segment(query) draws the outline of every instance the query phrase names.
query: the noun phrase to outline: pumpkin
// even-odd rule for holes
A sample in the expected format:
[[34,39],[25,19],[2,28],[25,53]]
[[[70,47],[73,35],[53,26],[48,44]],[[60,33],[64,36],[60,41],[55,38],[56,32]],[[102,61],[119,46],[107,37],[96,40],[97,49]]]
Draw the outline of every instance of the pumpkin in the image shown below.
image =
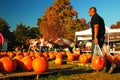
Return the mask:
[[7,52],[7,55],[11,58],[13,58],[15,55],[15,53],[11,52]]
[[114,60],[114,56],[113,56],[110,54],[105,54],[106,59],[111,62],[115,61]]
[[32,61],[33,61],[31,56],[24,56],[26,57],[22,58],[20,65],[20,68],[25,71],[31,71],[32,69]]
[[3,51],[5,52],[0,52],[0,57],[8,57],[7,52]]
[[34,72],[38,74],[43,73],[48,70],[48,62],[46,58],[44,57],[38,57],[40,58],[35,58],[32,63],[32,65]]
[[87,62],[91,62],[92,54],[90,53],[85,53],[85,54],[87,58]]
[[29,56],[31,54],[28,52],[23,52],[24,57],[25,56]]
[[35,57],[35,53],[34,52],[30,52],[30,56],[33,57]]
[[38,52],[35,52],[35,56],[36,58],[39,57],[43,57],[43,54]]
[[105,61],[104,57],[100,56],[94,56],[92,60],[92,66],[93,70],[99,71],[99,70],[103,69],[105,65]]
[[56,54],[56,58],[62,58],[62,56],[63,58],[62,53],[59,52]]
[[49,58],[48,52],[44,52],[43,55],[45,58]]
[[66,58],[67,56],[67,54],[66,53],[61,51],[60,53],[61,53],[63,58]]
[[77,60],[79,59],[80,54],[74,53],[73,56],[74,54],[74,59]]
[[78,49],[79,50],[75,50],[74,49],[73,54],[80,54],[80,50]]
[[117,65],[120,65],[120,54],[116,54],[112,57],[114,57],[114,59],[113,63]]
[[81,54],[79,57],[79,59],[80,63],[84,64],[87,63],[88,59],[86,55],[85,54]]
[[51,59],[55,59],[56,58],[55,53],[56,52],[49,52],[49,58]]
[[0,59],[1,65],[0,66],[2,71],[8,72],[12,72],[16,70],[17,65],[16,62],[8,57],[4,57]]
[[63,62],[62,58],[59,58],[59,57],[55,59],[55,64],[57,65],[61,65]]
[[73,54],[69,54],[71,55],[68,55],[67,60],[69,61],[73,61],[75,58]]
[[12,59],[16,61],[17,65],[17,67],[20,67],[20,64],[23,57],[24,59],[24,56],[20,54],[21,55],[17,55]]

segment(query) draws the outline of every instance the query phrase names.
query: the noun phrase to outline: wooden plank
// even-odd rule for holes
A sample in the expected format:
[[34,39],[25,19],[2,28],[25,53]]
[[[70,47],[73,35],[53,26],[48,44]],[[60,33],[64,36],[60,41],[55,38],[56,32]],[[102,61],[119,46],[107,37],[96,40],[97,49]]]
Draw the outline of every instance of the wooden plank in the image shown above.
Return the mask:
[[[0,79],[4,79],[2,78],[6,79],[4,78],[16,77],[20,77],[31,76],[38,75],[33,71],[29,72],[21,72],[13,73],[9,73],[5,75],[1,74],[0,77]],[[54,70],[48,70],[47,72],[43,73],[40,74],[50,74],[57,73],[59,71],[56,69],[52,69]]]

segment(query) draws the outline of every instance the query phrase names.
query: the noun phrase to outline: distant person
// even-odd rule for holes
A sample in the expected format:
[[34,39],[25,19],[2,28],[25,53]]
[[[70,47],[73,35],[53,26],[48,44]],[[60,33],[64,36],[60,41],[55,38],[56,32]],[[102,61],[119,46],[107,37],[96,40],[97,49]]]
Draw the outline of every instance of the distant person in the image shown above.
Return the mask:
[[44,44],[45,41],[44,40],[43,34],[41,34],[39,38],[40,44],[40,52],[43,52]]
[[2,49],[2,47],[4,43],[4,37],[2,33],[0,31],[0,52]]

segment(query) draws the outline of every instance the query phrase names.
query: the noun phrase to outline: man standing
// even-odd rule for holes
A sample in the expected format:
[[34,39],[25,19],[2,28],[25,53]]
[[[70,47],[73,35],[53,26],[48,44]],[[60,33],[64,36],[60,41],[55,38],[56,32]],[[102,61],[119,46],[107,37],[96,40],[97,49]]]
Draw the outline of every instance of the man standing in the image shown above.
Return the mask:
[[95,44],[99,44],[100,48],[103,46],[105,38],[105,24],[103,18],[100,17],[97,13],[97,9],[95,7],[91,7],[89,10],[89,12],[88,12],[91,17],[92,17],[91,20],[92,36],[92,43],[93,41],[92,46],[92,52],[93,54],[94,46]]
[[[95,7],[91,7],[89,10],[89,14],[92,18],[91,17],[91,21],[92,35],[92,55],[94,51],[94,47],[96,43],[97,44],[100,46],[101,49],[104,43],[105,37],[105,25],[104,21],[97,13],[97,9]],[[113,70],[112,66],[111,68],[112,64],[106,59],[106,72],[110,71],[109,72],[110,74]]]

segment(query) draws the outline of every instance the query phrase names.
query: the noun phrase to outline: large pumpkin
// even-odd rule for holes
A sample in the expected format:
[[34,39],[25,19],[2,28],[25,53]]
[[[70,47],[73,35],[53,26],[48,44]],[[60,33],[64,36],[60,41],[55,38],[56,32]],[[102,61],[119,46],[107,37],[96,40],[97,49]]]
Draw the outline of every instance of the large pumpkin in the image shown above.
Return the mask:
[[31,56],[24,56],[26,57],[22,58],[20,65],[20,68],[25,71],[29,71],[32,70],[32,62],[33,60]]
[[4,57],[0,59],[1,64],[0,65],[1,70],[7,72],[12,72],[16,70],[17,65],[15,61],[7,57]]
[[92,66],[93,70],[97,70],[96,71],[103,69],[105,65],[105,61],[104,57],[100,56],[94,56],[92,60]]
[[38,57],[40,58],[35,58],[32,63],[32,65],[34,72],[38,74],[43,73],[48,70],[48,62],[46,58],[44,57]]

